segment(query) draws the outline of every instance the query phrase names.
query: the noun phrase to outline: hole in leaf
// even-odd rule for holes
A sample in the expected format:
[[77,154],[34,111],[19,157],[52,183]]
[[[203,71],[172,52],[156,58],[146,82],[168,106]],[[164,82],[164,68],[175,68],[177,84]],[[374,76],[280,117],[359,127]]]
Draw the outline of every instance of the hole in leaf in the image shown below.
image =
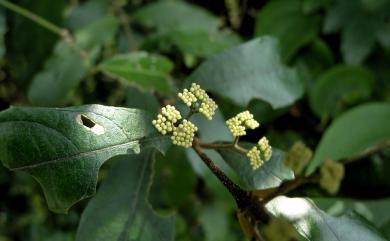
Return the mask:
[[96,123],[92,120],[86,116],[84,115],[80,115],[79,114],[78,119],[79,124],[83,125],[84,127],[92,132],[97,135],[100,135],[105,133],[105,129],[100,125]]
[[80,118],[82,123],[85,127],[92,128],[96,125],[92,120],[87,117],[83,115],[81,115]]

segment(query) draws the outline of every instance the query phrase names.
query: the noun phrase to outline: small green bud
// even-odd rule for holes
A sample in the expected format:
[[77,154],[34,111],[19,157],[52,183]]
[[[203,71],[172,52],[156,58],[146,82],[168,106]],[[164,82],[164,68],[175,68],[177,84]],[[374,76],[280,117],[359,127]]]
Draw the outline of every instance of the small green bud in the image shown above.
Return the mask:
[[344,176],[344,167],[342,164],[332,160],[328,159],[323,164],[320,168],[320,178],[319,183],[321,187],[329,193],[332,194],[336,194],[339,189],[342,180]]
[[284,160],[284,164],[292,169],[296,175],[297,175],[301,174],[303,170],[309,162],[312,156],[312,151],[302,142],[301,141],[294,143],[294,144],[287,153]]

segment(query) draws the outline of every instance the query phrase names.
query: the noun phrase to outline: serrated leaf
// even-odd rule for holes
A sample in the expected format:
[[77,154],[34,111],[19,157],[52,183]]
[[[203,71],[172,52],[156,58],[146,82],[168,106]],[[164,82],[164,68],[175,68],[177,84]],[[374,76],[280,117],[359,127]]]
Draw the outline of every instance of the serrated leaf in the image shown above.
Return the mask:
[[228,50],[211,58],[198,67],[190,76],[186,83],[197,82],[205,89],[209,90],[227,98],[242,106],[247,105],[250,100],[254,98],[258,98],[270,103],[272,107],[277,108],[289,105],[301,96],[303,92],[302,84],[293,70],[288,68],[281,63],[276,39],[269,37],[261,37],[253,40]]
[[310,174],[327,159],[338,160],[352,156],[358,155],[375,147],[390,142],[390,127],[389,123],[390,117],[390,104],[386,103],[371,103],[356,107],[346,112],[335,120],[327,129],[316,149],[312,160],[308,166],[306,174]]
[[120,80],[125,84],[130,85],[135,85],[144,89],[151,90],[155,90],[166,94],[171,91],[170,78],[169,73],[173,68],[173,64],[169,59],[159,55],[155,55],[144,52],[135,52],[133,53],[117,55],[111,58],[106,60],[99,66],[100,70],[104,73]]
[[241,180],[245,188],[251,190],[255,189],[258,190],[271,188],[279,186],[282,182],[286,180],[290,180],[294,179],[294,174],[292,170],[284,165],[284,153],[277,149],[273,148],[273,153],[271,159],[263,164],[259,169],[253,170],[251,166],[248,158],[244,155],[235,151],[231,150],[220,150],[218,151],[231,168],[237,173]]
[[147,201],[147,197],[151,180],[153,160],[153,152],[148,149],[137,155],[116,157],[116,163],[112,167],[106,180],[104,181],[97,194],[89,203],[87,207],[83,212],[76,236],[76,241],[87,241],[110,240],[126,241],[128,240],[151,241],[157,240],[166,241],[174,241],[175,216],[165,217],[155,214]]
[[276,198],[267,204],[266,207],[269,211],[275,215],[284,217],[292,223],[300,234],[307,240],[314,241],[354,241],[358,240],[373,241],[386,241],[373,227],[354,216],[346,215],[338,217],[333,217],[328,215],[317,207],[310,199],[300,198],[289,198],[282,196]]
[[314,40],[319,29],[320,20],[318,16],[306,15],[303,12],[301,0],[291,0],[287,1],[283,0],[269,1],[259,12],[256,18],[255,34],[258,36],[269,35],[279,38],[283,59],[288,60],[303,46]]
[[99,105],[88,105],[79,107],[61,108],[39,108],[13,107],[0,113],[0,159],[7,168],[16,171],[25,171],[34,177],[42,187],[50,209],[57,212],[65,212],[76,202],[95,193],[98,172],[101,165],[111,157],[122,154],[139,153],[142,144],[152,143],[154,141],[159,142],[158,137],[152,137],[154,128],[149,124],[151,120],[150,116],[141,110],[111,107]]
[[[118,21],[113,17],[106,17],[77,31],[75,35],[75,48],[60,40],[55,47],[53,54],[46,62],[43,70],[34,77],[28,91],[28,98],[35,104],[47,106],[54,106],[61,105],[69,96],[74,88],[79,84],[81,80],[87,73],[89,67],[88,64],[94,62],[100,51],[100,47],[112,39],[118,27]],[[84,51],[88,56],[83,56],[77,49]]]
[[333,117],[342,112],[346,108],[358,102],[366,99],[371,95],[374,84],[374,75],[368,70],[362,67],[348,66],[340,65],[332,68],[320,75],[318,79],[309,93],[309,102],[312,109],[315,114],[320,117],[330,116]]

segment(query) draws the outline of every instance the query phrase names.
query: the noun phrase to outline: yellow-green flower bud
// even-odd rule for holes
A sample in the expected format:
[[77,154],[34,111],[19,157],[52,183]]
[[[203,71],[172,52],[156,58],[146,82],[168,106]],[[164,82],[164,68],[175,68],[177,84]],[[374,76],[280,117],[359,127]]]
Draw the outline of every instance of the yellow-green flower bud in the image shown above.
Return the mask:
[[196,130],[197,132],[197,128],[194,124],[187,120],[183,120],[183,121],[179,126],[174,128],[171,138],[173,144],[180,146],[187,147],[191,147]]
[[319,183],[321,187],[329,193],[331,194],[335,194],[338,190],[340,186],[342,180],[344,176],[344,167],[342,164],[332,160],[328,159],[323,164],[320,168],[320,178]]
[[261,159],[260,155],[261,153],[259,149],[255,146],[246,153],[248,154],[246,154],[250,161],[250,165],[251,165],[253,170],[255,170],[262,166],[262,164],[265,162]]
[[173,131],[175,127],[174,125],[178,120],[182,118],[179,111],[176,110],[175,107],[171,106],[172,105],[167,105],[161,109],[161,114],[157,114],[157,119],[152,121],[152,123],[159,132],[164,135]]
[[183,92],[179,93],[178,96],[188,107],[191,107],[193,103],[195,103],[197,100],[196,96],[192,93],[186,89],[184,89]]
[[248,111],[244,111],[231,118],[226,121],[226,123],[229,129],[233,136],[237,137],[246,135],[246,129],[254,129],[258,127],[259,127],[259,123],[255,120],[254,119],[252,114]]
[[284,160],[284,164],[288,167],[290,167],[294,172],[294,173],[298,175],[302,173],[303,170],[309,162],[312,156],[312,152],[303,142],[299,141],[294,144],[287,153]]
[[267,138],[266,137],[262,137],[258,142],[259,149],[261,153],[262,158],[264,161],[268,161],[271,158],[272,154],[272,148],[269,144],[269,142]]

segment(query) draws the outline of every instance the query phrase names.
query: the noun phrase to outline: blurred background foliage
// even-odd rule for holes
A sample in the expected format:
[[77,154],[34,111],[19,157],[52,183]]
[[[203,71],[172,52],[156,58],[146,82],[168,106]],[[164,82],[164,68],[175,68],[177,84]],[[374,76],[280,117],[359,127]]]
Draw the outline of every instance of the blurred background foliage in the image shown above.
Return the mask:
[[[173,93],[182,87],[187,76],[206,59],[224,50],[259,36],[270,35],[278,39],[283,62],[297,71],[304,90],[302,97],[292,106],[274,108],[260,99],[252,99],[246,106],[220,95],[215,96],[222,110],[217,116],[220,122],[247,107],[263,125],[261,129],[249,133],[246,141],[257,141],[256,137],[266,134],[273,146],[286,150],[295,142],[301,140],[314,150],[329,126],[346,111],[368,102],[390,102],[390,0],[272,0],[266,1],[244,0],[185,1],[119,0],[57,0],[16,0],[12,2],[69,31],[70,35],[57,35],[18,14],[0,7],[0,111],[12,105],[47,106],[65,106],[98,103],[108,105],[142,108],[156,113],[161,104],[174,102]],[[171,148],[165,157],[157,156],[149,199],[155,209],[163,213],[177,212],[176,240],[204,240],[208,241],[245,240],[236,219],[234,203],[226,191],[192,153],[180,148]],[[47,209],[41,189],[32,178],[22,173],[11,173],[0,165],[0,241],[65,241],[74,239],[80,216],[87,202],[83,201],[72,208],[68,215],[53,214]],[[346,175],[337,198],[329,196],[319,189],[310,186],[297,190],[296,194],[314,197],[317,205],[332,215],[353,211],[370,221],[390,239],[390,198],[390,149],[385,147],[357,161],[346,163]],[[202,137],[208,141],[229,140],[229,133],[218,125],[198,123],[207,130]],[[228,174],[234,175],[218,154],[210,153]],[[104,179],[110,164],[106,164],[100,174],[99,179]],[[346,126],[346,135],[354,129]],[[237,86],[245,84],[237,78]],[[214,87],[224,89],[223,85]]]

